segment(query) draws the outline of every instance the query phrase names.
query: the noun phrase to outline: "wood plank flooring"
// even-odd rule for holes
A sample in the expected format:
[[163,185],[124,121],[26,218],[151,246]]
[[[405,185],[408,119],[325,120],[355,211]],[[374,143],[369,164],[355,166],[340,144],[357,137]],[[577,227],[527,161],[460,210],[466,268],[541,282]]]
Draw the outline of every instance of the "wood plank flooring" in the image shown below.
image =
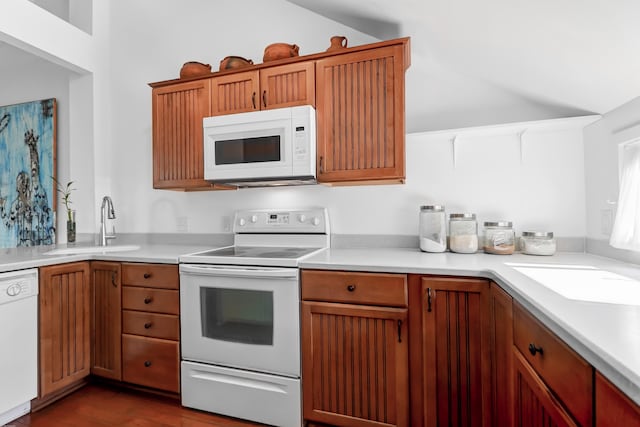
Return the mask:
[[86,427],[95,426],[99,427],[112,426],[159,427],[254,427],[263,425],[216,415],[181,407],[178,401],[127,389],[114,388],[110,386],[91,384],[77,391],[71,395],[37,412],[22,417],[7,425],[15,427]]

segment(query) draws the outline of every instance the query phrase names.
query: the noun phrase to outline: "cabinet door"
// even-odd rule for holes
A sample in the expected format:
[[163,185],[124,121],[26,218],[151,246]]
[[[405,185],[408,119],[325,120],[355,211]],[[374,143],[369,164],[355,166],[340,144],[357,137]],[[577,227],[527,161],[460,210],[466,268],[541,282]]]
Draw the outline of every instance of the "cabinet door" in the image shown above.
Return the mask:
[[208,79],[180,83],[164,87],[154,88],[152,92],[153,126],[153,187],[159,189],[211,189],[212,185],[204,180],[203,136],[202,119],[210,115],[210,83]]
[[408,348],[406,327],[407,309],[389,308],[317,302],[302,302],[302,315],[303,410],[305,420],[340,426],[407,426],[409,409],[408,396]]
[[515,426],[522,427],[537,427],[541,426],[554,427],[575,427],[579,425],[574,422],[550,390],[538,376],[533,369],[514,346],[513,352],[515,387],[514,393],[515,411]]
[[90,279],[88,262],[79,262],[40,268],[39,311],[40,349],[40,398],[74,383],[90,374]]
[[640,407],[633,402],[616,387],[597,371],[595,378],[595,383],[596,427],[616,427],[620,426],[631,427],[640,427]]
[[489,308],[490,316],[491,372],[492,406],[492,420],[496,426],[513,426],[513,361],[512,357],[513,337],[513,319],[512,298],[495,283],[491,283]]
[[423,298],[422,309],[423,341],[423,377],[424,413],[423,418],[425,426],[492,426],[491,417],[490,343],[488,306],[489,292],[489,284],[487,280],[452,278],[423,277],[421,289]]
[[405,177],[404,144],[405,127],[404,98],[404,74],[406,66],[403,45],[397,45],[320,59],[316,63],[318,182],[335,182],[381,180],[403,181]]
[[280,108],[303,105],[311,105],[315,107],[315,64],[311,61],[303,62],[268,68],[260,70],[260,103],[262,109]]
[[99,376],[116,380],[122,380],[121,357],[121,333],[122,329],[121,314],[121,270],[120,263],[114,262],[104,262],[92,261],[91,266],[92,327],[92,352],[91,373]]
[[258,71],[254,70],[215,77],[211,79],[211,116],[253,111],[260,109],[259,78]]

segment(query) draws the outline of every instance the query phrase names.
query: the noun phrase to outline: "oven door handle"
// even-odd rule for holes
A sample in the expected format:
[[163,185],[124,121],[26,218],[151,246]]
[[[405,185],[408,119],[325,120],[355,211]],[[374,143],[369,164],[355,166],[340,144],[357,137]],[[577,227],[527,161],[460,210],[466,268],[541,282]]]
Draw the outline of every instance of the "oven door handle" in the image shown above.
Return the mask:
[[233,268],[220,266],[204,265],[188,265],[180,264],[180,273],[210,276],[245,277],[280,278],[295,278],[298,276],[298,272],[297,268],[261,268],[257,267],[249,268]]

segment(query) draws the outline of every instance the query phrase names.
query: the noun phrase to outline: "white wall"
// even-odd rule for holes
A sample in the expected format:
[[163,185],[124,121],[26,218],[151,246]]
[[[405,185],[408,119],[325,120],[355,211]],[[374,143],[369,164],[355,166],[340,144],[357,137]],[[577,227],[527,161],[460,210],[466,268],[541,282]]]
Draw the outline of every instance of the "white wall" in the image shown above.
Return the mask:
[[608,245],[612,222],[615,217],[619,188],[619,178],[618,149],[619,143],[640,137],[640,96],[631,101],[603,115],[602,119],[585,128],[584,133],[585,147],[586,217],[586,236],[588,240],[588,250],[608,256],[614,256],[629,260],[640,260],[640,255],[622,251],[615,250]]

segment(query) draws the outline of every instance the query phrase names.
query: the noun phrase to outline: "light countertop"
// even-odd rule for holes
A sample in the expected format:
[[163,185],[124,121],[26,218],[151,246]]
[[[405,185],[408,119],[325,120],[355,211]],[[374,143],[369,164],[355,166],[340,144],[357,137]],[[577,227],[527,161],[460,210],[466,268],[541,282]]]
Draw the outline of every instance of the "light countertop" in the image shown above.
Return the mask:
[[[302,259],[300,268],[483,277],[494,280],[570,346],[638,404],[640,404],[640,266],[597,256],[580,253],[561,253],[548,257],[517,254],[507,256],[483,254],[425,253],[416,248],[391,248],[387,249],[329,249]],[[0,249],[0,272],[31,268],[77,261],[95,260],[178,264],[179,256],[226,245],[189,245],[139,244],[140,248],[132,251],[50,256],[43,254],[55,248],[65,248],[66,245],[39,247]]]
[[417,249],[330,249],[303,259],[300,268],[318,269],[428,274],[483,277],[494,280],[570,346],[635,401],[640,405],[640,267],[601,257],[579,253],[560,253],[553,256],[504,255],[443,253],[439,254],[424,253]]

